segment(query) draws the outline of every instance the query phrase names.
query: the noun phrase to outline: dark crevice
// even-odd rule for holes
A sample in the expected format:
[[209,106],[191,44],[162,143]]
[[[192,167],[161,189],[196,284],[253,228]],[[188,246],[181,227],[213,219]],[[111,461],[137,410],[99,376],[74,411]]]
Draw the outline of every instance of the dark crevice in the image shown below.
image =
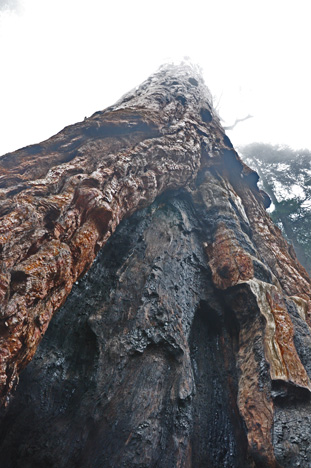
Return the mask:
[[12,271],[11,273],[10,294],[10,299],[17,291],[20,293],[24,293],[26,289],[26,283],[28,276],[24,271]]
[[213,118],[211,112],[207,109],[205,108],[201,108],[200,113],[202,119],[204,123],[209,123],[211,122]]
[[[236,403],[237,397],[237,380],[235,358],[235,351],[238,346],[238,339],[239,327],[234,314],[229,311],[224,315],[215,306],[211,307],[208,301],[201,301],[193,322],[190,339],[190,349],[195,378],[196,392],[193,398],[193,416],[192,457],[193,463],[196,467],[227,468],[240,468],[248,466],[245,454],[247,443],[242,423]],[[231,408],[230,413],[227,408]]]
[[186,98],[182,95],[178,95],[176,98],[178,102],[179,101],[183,106],[185,106],[187,102]]
[[289,404],[298,401],[306,401],[311,402],[311,394],[309,388],[302,387],[295,385],[290,382],[288,382],[281,380],[272,380],[272,389],[271,394],[276,404],[280,406],[288,407]]
[[196,79],[191,77],[191,78],[188,79],[189,83],[196,87],[197,87],[199,83],[198,82]]

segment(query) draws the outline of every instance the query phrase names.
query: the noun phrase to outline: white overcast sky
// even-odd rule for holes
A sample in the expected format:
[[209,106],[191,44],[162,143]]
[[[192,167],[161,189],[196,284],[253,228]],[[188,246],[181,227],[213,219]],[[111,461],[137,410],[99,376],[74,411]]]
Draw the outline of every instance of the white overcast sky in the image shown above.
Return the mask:
[[200,0],[158,0],[154,2],[139,0],[0,0],[0,154],[46,139],[67,125],[82,120],[87,116],[112,104],[127,91],[138,85],[166,61],[188,56],[203,68],[204,76],[226,125],[232,124],[234,120],[252,114],[254,118],[240,124],[229,135],[235,145],[260,141],[290,145],[297,148],[306,147],[311,148],[310,116],[311,102],[310,28],[311,0]]

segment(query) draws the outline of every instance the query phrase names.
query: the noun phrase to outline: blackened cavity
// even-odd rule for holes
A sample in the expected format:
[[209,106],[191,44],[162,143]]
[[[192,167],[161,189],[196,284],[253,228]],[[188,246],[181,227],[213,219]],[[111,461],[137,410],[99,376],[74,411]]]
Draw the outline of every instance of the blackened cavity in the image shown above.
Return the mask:
[[199,83],[198,82],[196,79],[191,77],[188,81],[191,83],[189,84],[193,84],[192,85],[197,87]]
[[209,110],[205,108],[201,108],[200,113],[202,120],[206,123],[208,123],[212,121],[212,115]]

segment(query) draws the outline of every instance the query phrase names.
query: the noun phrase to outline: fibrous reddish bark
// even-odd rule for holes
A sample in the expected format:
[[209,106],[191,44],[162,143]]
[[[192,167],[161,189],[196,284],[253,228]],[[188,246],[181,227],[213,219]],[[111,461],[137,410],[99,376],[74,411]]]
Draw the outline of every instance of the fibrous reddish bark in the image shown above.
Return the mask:
[[[49,371],[60,360],[43,347],[29,372],[42,372],[42,386],[59,388],[65,410],[53,398],[46,408],[37,409],[29,377],[3,416],[2,422],[10,427],[3,436],[0,453],[9,466],[41,466],[44,435],[29,431],[27,437],[19,432],[27,420],[49,421],[57,416],[58,438],[45,453],[50,466],[132,467],[139,466],[183,467],[212,466],[218,467],[287,466],[300,460],[280,430],[293,401],[306,412],[311,388],[311,374],[305,349],[310,342],[310,279],[265,211],[267,196],[257,188],[257,175],[242,163],[224,132],[212,107],[210,95],[195,67],[167,65],[115,105],[63,131],[41,144],[28,147],[0,158],[1,324],[1,395],[3,402],[8,397],[21,371],[32,359],[53,315],[64,303],[75,283],[85,291],[86,303],[75,291],[58,317],[69,317],[71,332],[55,318],[64,342],[63,372],[56,385]],[[72,384],[68,356],[85,355],[82,345],[88,349],[87,366],[79,367],[79,385]],[[80,281],[103,246],[100,259],[94,267],[102,281],[100,286],[92,272]],[[13,446],[31,447],[36,439],[36,450],[12,454]],[[30,402],[24,415],[22,394]],[[90,330],[93,338],[85,338],[85,327]],[[64,390],[64,385],[72,385],[72,394]],[[56,450],[62,440],[62,457]],[[71,396],[76,390],[79,396],[76,400]],[[53,348],[58,339],[54,331]],[[81,382],[89,378],[90,387]]]

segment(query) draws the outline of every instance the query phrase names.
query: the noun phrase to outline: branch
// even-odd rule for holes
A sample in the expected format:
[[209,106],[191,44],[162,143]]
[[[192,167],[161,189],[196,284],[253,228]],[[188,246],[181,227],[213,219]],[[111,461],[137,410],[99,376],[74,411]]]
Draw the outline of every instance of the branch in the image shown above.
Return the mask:
[[253,118],[253,116],[249,114],[245,117],[241,119],[236,119],[235,123],[233,125],[229,126],[224,126],[223,128],[226,130],[233,130],[237,124],[248,119]]

